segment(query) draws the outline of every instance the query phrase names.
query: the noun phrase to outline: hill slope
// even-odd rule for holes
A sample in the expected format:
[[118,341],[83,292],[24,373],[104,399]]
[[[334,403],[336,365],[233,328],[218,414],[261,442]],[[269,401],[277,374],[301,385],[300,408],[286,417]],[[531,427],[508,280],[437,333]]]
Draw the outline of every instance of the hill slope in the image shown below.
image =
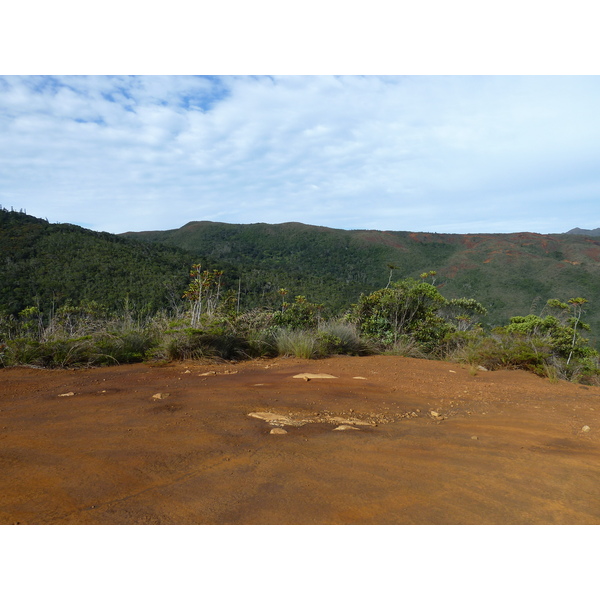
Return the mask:
[[240,267],[243,286],[256,295],[262,290],[263,297],[281,287],[288,287],[293,294],[305,294],[315,301],[341,306],[355,301],[361,292],[368,292],[386,286],[390,273],[390,265],[394,265],[393,278],[417,277],[424,271],[437,270],[436,283],[446,297],[474,297],[489,309],[488,326],[504,323],[510,316],[540,312],[548,298],[582,296],[590,300],[587,318],[600,331],[600,289],[600,238],[563,234],[545,235],[530,233],[465,235],[358,230],[349,231],[304,225],[300,223],[235,225],[202,221],[189,223],[178,230],[126,233],[124,237],[173,245],[218,261],[223,260]]
[[600,228],[597,228],[592,230],[586,229],[575,228],[567,232],[567,234],[576,235],[596,236],[600,236]]
[[98,233],[70,224],[50,224],[44,220],[12,211],[0,210],[0,310],[14,313],[28,306],[38,304],[46,309],[53,304],[59,305],[69,299],[76,303],[84,299],[98,301],[110,307],[122,307],[127,295],[131,304],[139,308],[146,307],[153,310],[166,305],[174,294],[180,297],[188,279],[189,266],[194,258],[185,251],[128,239],[107,233]]
[[204,268],[223,268],[226,273],[226,286],[242,291],[242,307],[275,306],[282,300],[276,291],[285,286],[293,295],[304,295],[336,312],[357,301],[360,295],[385,286],[390,278],[418,277],[424,271],[437,270],[435,283],[447,298],[473,297],[489,309],[486,326],[504,324],[511,315],[539,313],[548,298],[583,296],[590,301],[585,319],[593,325],[592,340],[600,339],[600,237],[562,234],[544,235],[529,233],[462,235],[360,230],[350,231],[294,223],[237,225],[195,221],[171,231],[131,232],[119,236],[91,231],[70,224],[57,225],[20,213],[0,209],[0,309],[13,313],[37,302],[44,307],[66,301],[96,300],[113,307],[122,306],[127,296],[133,305],[153,310],[178,303],[187,284],[190,264],[202,261]]

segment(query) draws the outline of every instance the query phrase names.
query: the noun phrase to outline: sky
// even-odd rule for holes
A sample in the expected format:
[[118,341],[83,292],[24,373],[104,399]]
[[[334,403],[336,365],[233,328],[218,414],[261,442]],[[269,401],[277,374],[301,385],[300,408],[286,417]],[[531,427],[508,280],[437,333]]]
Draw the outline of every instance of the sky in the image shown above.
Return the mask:
[[405,76],[252,75],[199,76],[9,75],[0,77],[0,204],[55,222],[72,222],[90,229],[113,232],[174,229],[198,219],[231,223],[279,223],[293,221],[336,228],[423,231],[444,233],[563,232],[575,227],[600,228],[600,76],[411,75]]

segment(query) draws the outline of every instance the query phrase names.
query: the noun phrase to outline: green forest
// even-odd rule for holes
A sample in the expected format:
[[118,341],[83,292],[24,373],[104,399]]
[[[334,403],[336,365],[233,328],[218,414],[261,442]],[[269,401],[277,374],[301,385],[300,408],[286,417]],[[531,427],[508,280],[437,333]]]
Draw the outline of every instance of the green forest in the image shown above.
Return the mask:
[[228,360],[288,354],[310,359],[337,354],[383,353],[467,362],[475,368],[525,368],[542,376],[596,383],[599,371],[596,344],[600,313],[594,302],[599,290],[600,239],[581,235],[498,234],[458,235],[402,232],[346,231],[293,223],[241,225],[193,221],[180,229],[160,232],[99,233],[69,224],[56,224],[12,210],[0,209],[0,367],[24,364],[46,367],[88,366],[146,360],[158,361],[201,358]]

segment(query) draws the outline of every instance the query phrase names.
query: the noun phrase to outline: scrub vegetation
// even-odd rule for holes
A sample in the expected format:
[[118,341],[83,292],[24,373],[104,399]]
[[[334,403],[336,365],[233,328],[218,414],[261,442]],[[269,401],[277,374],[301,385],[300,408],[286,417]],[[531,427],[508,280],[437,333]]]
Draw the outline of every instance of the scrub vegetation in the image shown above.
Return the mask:
[[[242,257],[241,266],[231,268],[215,255],[201,261],[189,249],[164,246],[149,239],[141,240],[96,233],[71,225],[56,225],[13,211],[0,210],[1,287],[0,292],[0,367],[18,365],[57,368],[187,359],[240,360],[259,357],[292,356],[309,359],[341,354],[356,355],[384,353],[461,362],[488,369],[526,369],[541,376],[592,383],[599,382],[598,353],[587,336],[591,330],[588,318],[590,303],[583,295],[546,300],[536,296],[530,310],[502,320],[497,312],[490,321],[490,306],[476,298],[449,293],[448,277],[430,269],[413,276],[399,276],[400,269],[390,262],[385,263],[380,287],[368,286],[369,260],[381,250],[367,246],[368,253],[361,255],[344,231],[335,233],[329,254],[322,234],[302,225],[288,233],[292,247],[296,244],[302,254],[302,235],[332,260],[323,262],[323,269],[332,276],[340,243],[353,244],[356,260],[346,262],[345,276],[361,289],[350,302],[343,301],[351,286],[341,294],[322,295],[336,280],[331,278],[312,294],[291,292],[305,289],[312,276],[300,277],[305,287],[280,286],[282,281],[295,281],[290,262],[282,261],[279,268],[288,275],[279,279],[272,272],[267,288],[259,286],[260,277]],[[442,264],[450,252],[448,246],[434,241],[430,249]],[[365,277],[350,277],[353,268]],[[261,252],[270,252],[266,241]]]

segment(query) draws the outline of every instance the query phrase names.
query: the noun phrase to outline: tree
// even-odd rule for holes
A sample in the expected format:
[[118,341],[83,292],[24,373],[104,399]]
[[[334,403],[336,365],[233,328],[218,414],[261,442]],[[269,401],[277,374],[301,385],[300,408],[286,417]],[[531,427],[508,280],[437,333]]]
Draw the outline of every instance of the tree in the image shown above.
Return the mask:
[[574,358],[584,359],[596,356],[597,352],[588,345],[589,340],[581,336],[580,331],[590,329],[589,325],[581,320],[587,300],[578,296],[565,302],[558,299],[551,299],[546,303],[545,311],[552,313],[541,316],[532,315],[511,317],[509,325],[497,331],[520,335],[531,343],[532,347],[538,342],[545,342],[554,357],[565,360],[568,367]]
[[[467,299],[447,300],[433,284],[408,278],[393,283],[388,287],[376,291],[371,294],[362,296],[357,304],[353,306],[350,318],[357,324],[363,334],[386,345],[393,345],[402,337],[409,337],[416,341],[423,350],[430,352],[436,349],[445,335],[460,328],[465,329],[473,325],[472,313],[485,314],[485,308],[474,300]],[[425,277],[434,276],[434,271],[425,274]]]
[[183,296],[190,301],[191,326],[195,328],[200,324],[200,320],[203,313],[212,315],[219,303],[221,288],[221,279],[224,272],[217,270],[210,271],[206,270],[202,271],[201,264],[194,264],[191,269],[190,276],[192,280]]

